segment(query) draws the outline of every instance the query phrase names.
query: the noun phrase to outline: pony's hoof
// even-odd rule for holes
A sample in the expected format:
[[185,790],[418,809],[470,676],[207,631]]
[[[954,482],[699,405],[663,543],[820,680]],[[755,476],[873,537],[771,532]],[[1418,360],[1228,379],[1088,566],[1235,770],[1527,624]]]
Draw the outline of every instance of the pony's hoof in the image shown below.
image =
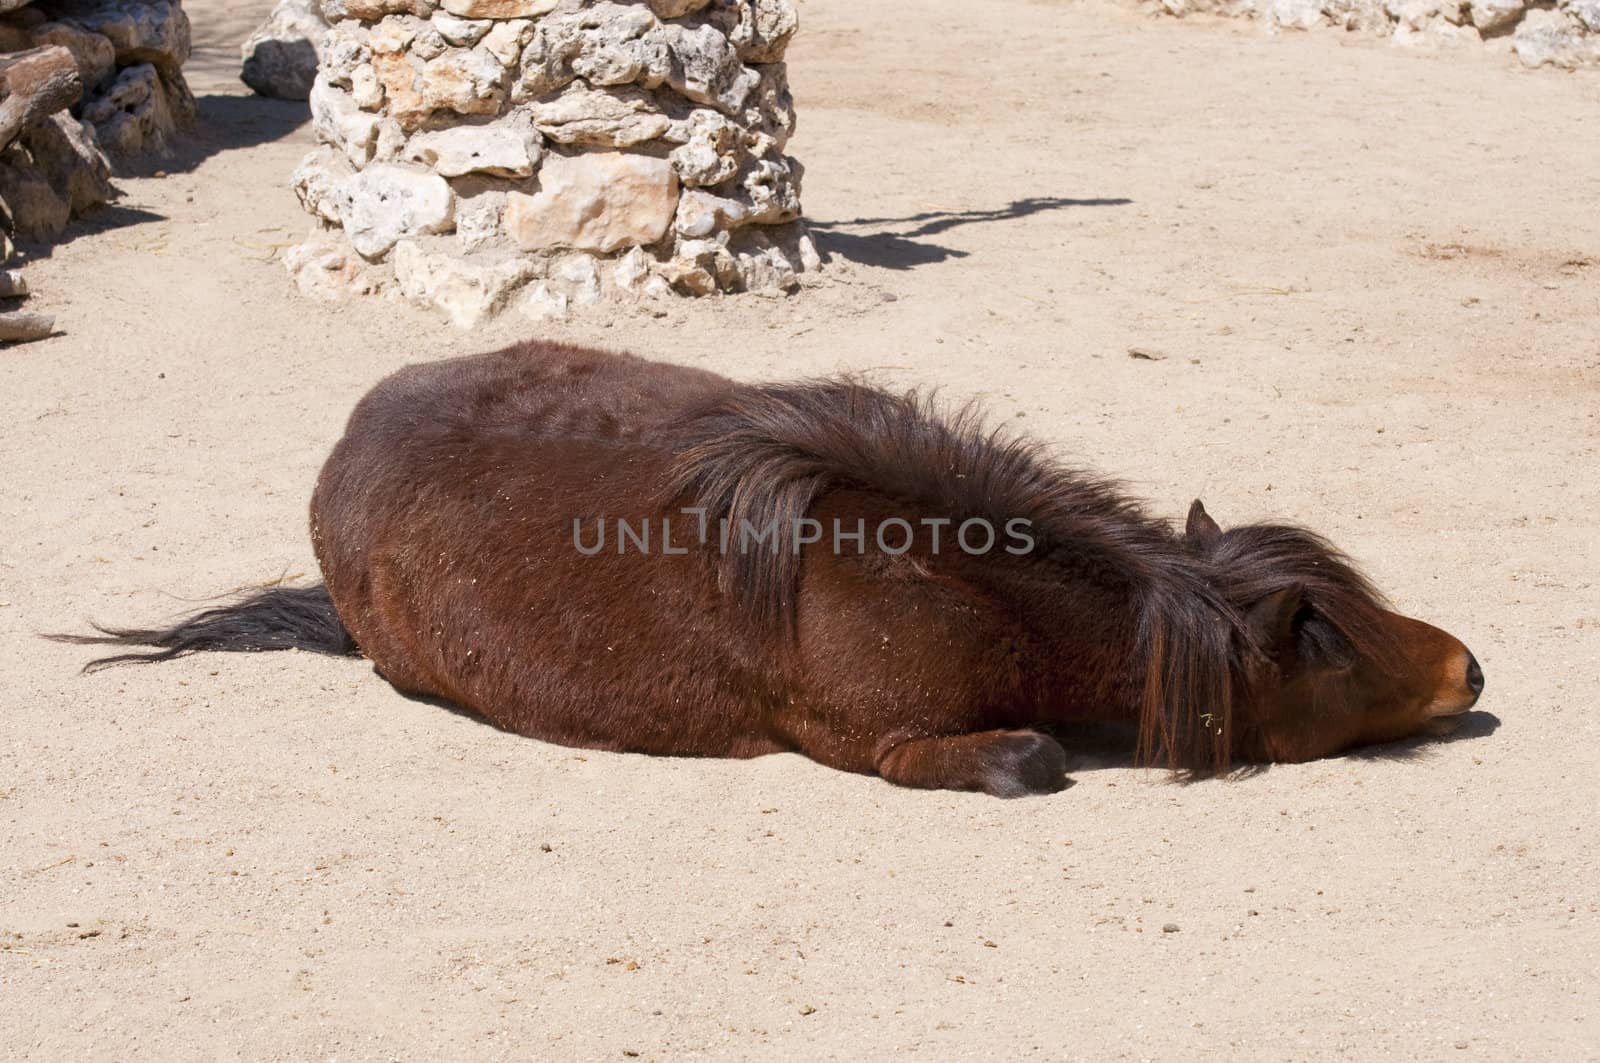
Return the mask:
[[1066,776],[1067,754],[1059,742],[1049,736],[1033,731],[1015,731],[997,737],[987,752],[988,763],[982,775],[982,787],[985,792],[998,797],[1010,798],[1059,792],[1071,784]]

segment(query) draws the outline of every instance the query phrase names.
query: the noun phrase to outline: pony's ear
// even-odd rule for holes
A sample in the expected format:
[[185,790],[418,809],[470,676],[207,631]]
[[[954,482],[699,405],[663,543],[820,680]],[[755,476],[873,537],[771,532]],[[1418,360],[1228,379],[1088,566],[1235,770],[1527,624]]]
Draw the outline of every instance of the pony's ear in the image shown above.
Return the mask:
[[1246,615],[1246,625],[1256,645],[1271,656],[1279,657],[1293,647],[1295,618],[1304,602],[1304,588],[1296,582],[1268,595],[1250,607]]
[[1188,512],[1185,533],[1187,539],[1196,547],[1205,548],[1211,546],[1221,534],[1221,529],[1205,510],[1201,500],[1195,498]]

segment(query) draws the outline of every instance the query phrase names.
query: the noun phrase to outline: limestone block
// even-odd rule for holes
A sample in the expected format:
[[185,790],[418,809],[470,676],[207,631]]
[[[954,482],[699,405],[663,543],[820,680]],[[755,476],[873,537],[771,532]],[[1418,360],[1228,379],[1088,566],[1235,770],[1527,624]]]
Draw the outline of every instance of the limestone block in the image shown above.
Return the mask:
[[540,188],[536,194],[509,192],[503,223],[510,238],[526,250],[577,249],[606,253],[632,245],[650,245],[664,237],[676,213],[679,189],[676,176],[666,159],[610,152],[567,157],[548,156],[539,172]]

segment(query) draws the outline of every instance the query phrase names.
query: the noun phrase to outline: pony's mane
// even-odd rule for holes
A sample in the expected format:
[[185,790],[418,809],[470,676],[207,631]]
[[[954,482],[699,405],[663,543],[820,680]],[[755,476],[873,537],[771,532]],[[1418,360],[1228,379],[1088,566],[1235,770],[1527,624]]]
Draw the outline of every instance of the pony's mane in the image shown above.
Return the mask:
[[[1117,573],[1137,592],[1142,669],[1138,759],[1198,775],[1228,772],[1235,738],[1235,707],[1250,700],[1252,651],[1242,616],[1251,602],[1296,583],[1359,653],[1382,657],[1378,597],[1347,560],[1320,537],[1300,529],[1268,524],[1232,529],[1202,552],[1144,511],[1114,483],[1049,458],[1041,445],[988,427],[976,403],[943,410],[933,396],[913,391],[896,395],[844,377],[789,384],[743,387],[686,416],[674,429],[678,457],[661,503],[702,506],[706,521],[790,528],[829,490],[853,487],[911,504],[931,507],[955,521],[979,516],[996,525],[1017,517],[1029,519],[1038,552],[1060,547]],[[723,551],[718,561],[721,587],[759,629],[793,632],[801,559],[780,537],[778,547]]]
[[[664,503],[691,499],[706,510],[708,522],[724,518],[735,531],[743,520],[763,529],[776,520],[784,527],[806,515],[815,499],[835,488],[856,487],[907,504],[931,507],[952,520],[984,518],[997,526],[1013,518],[1029,519],[1037,550],[1064,543],[1086,552],[1099,550],[1143,576],[1145,554],[1169,544],[1173,536],[1165,523],[1150,519],[1111,481],[1075,470],[1048,458],[1041,445],[988,427],[977,403],[943,409],[934,396],[913,391],[894,395],[848,376],[796,383],[743,387],[690,414],[676,430],[677,458]],[[760,624],[792,624],[800,561],[791,549],[727,551],[721,560],[723,585]]]

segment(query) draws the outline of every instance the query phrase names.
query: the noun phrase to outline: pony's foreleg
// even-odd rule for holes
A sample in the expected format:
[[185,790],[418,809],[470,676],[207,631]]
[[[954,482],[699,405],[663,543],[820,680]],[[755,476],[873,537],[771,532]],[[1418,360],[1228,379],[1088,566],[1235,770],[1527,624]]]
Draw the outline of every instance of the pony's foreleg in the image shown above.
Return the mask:
[[995,730],[950,736],[912,738],[899,743],[877,755],[875,766],[879,776],[898,785],[917,788],[975,790],[1006,798],[1060,791],[1067,786],[1065,749],[1054,739],[1033,730]]

